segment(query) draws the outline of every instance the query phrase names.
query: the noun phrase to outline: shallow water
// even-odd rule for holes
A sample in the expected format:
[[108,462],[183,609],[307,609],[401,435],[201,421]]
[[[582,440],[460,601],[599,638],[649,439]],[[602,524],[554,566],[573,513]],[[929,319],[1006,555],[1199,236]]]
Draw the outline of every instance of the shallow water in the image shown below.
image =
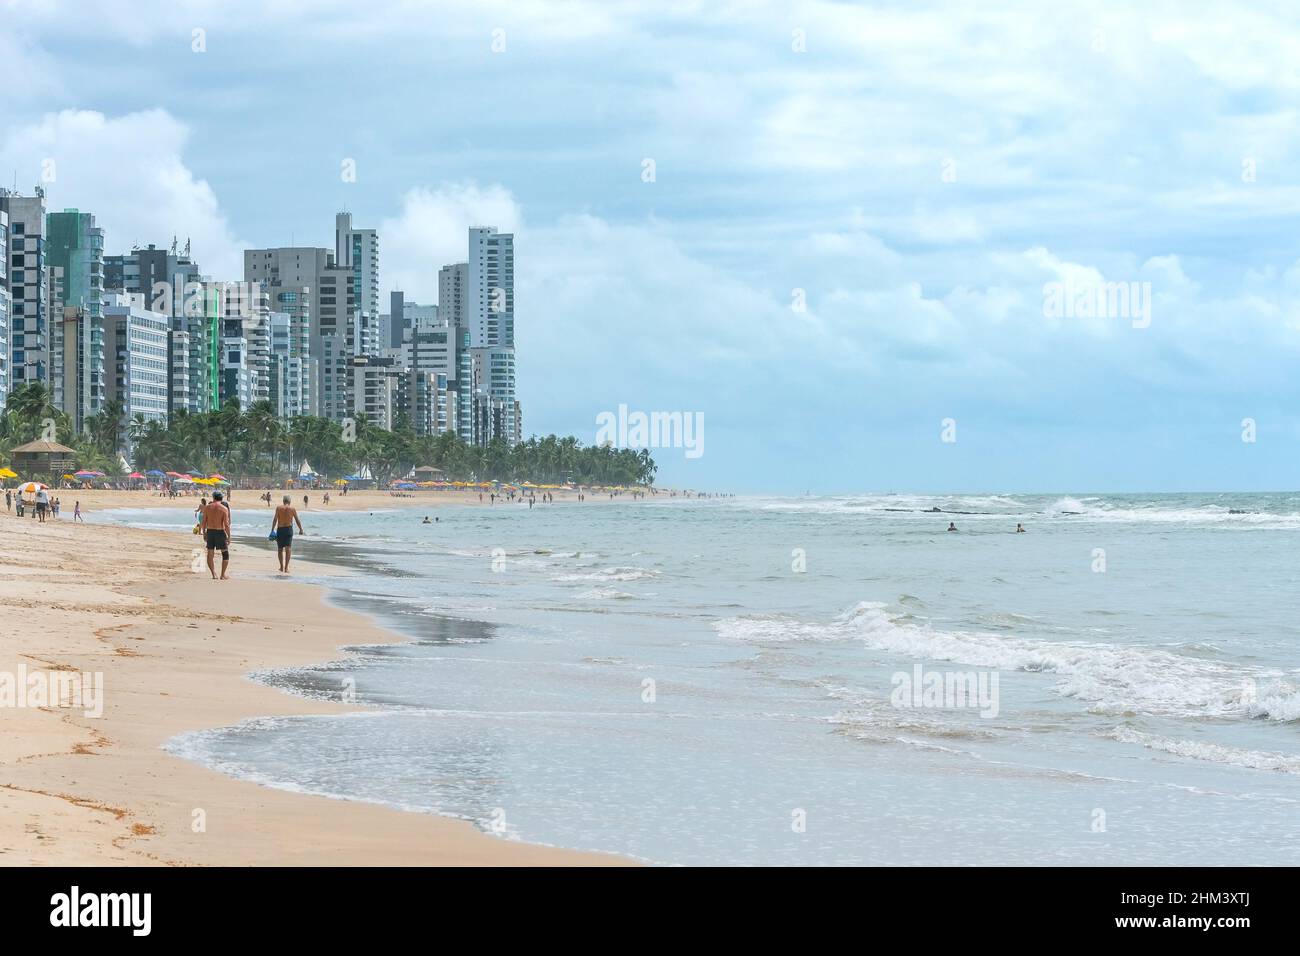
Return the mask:
[[[265,719],[174,739],[174,752],[268,784],[462,816],[508,838],[621,853],[660,863],[808,864],[1017,863],[1300,863],[1300,631],[1295,594],[1300,495],[1200,495],[1148,496],[885,496],[660,500],[636,504],[430,508],[441,520],[426,526],[413,510],[303,515],[312,535],[295,542],[300,558],[326,550],[360,565],[358,576],[330,581],[337,602],[362,609],[412,637],[408,645],[361,648],[357,659],[258,678],[298,693],[338,696],[348,687],[374,709],[350,716]],[[275,567],[262,512],[249,509],[235,561]],[[905,681],[933,676],[986,690],[983,700],[905,691]],[[102,518],[189,532],[189,513],[139,509]]]

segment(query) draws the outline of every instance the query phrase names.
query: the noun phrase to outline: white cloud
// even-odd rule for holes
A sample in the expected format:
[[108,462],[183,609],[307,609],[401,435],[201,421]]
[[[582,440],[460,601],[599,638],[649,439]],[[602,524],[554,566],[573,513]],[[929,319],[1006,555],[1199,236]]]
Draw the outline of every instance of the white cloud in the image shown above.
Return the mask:
[[182,242],[190,238],[194,256],[206,273],[217,279],[242,279],[242,242],[233,233],[212,189],[186,166],[183,156],[188,136],[187,128],[163,109],[110,117],[98,112],[69,110],[47,115],[37,123],[9,131],[0,148],[0,169],[18,171],[18,190],[28,194],[34,185],[45,185],[48,211],[74,208],[96,215],[96,224],[105,230],[105,253],[127,252],[133,244],[168,244],[175,235]]
[[387,289],[402,289],[410,300],[433,305],[437,300],[437,273],[442,265],[466,260],[468,249],[467,230],[474,226],[496,226],[500,232],[519,233],[523,228],[523,219],[519,205],[507,189],[497,184],[481,187],[472,182],[443,184],[435,189],[419,187],[410,190],[402,198],[400,214],[384,219],[379,226],[383,271],[381,280]]

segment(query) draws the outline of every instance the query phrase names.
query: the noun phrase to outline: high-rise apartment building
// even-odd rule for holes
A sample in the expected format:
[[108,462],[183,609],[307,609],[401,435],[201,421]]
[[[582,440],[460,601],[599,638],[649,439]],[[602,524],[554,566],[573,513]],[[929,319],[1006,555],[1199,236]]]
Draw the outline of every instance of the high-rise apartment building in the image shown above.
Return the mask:
[[13,390],[29,382],[48,383],[49,365],[49,327],[48,284],[45,241],[45,200],[43,188],[36,187],[33,196],[23,196],[11,190],[0,188],[0,212],[8,218],[7,240],[3,249],[5,257],[4,283],[7,294],[9,315],[6,366],[9,390]]
[[220,380],[219,398],[221,405],[235,399],[244,411],[257,402],[269,400],[270,394],[270,370],[271,344],[269,295],[258,283],[228,282],[215,284],[220,296],[221,333]]
[[[104,296],[103,317],[110,363],[106,392],[106,399],[122,402],[124,426],[132,420],[155,421],[166,424],[169,412],[169,339],[171,335],[171,317],[163,312],[155,312],[141,306],[137,295],[111,291]],[[123,438],[127,437],[129,429],[123,428]]]
[[514,347],[514,263],[513,234],[501,234],[493,227],[469,228],[469,254],[466,283],[466,318],[471,331],[472,347]]
[[443,265],[439,272],[439,290],[438,301],[439,315],[447,321],[456,343],[457,360],[455,372],[449,385],[453,396],[451,416],[455,423],[454,429],[466,442],[473,443],[473,409],[471,381],[471,359],[469,351],[472,338],[467,317],[469,274],[469,262]]
[[[212,347],[208,340],[214,329],[211,312],[204,298],[204,278],[190,254],[188,241],[180,252],[175,240],[169,249],[161,249],[152,244],[132,249],[129,253],[105,256],[104,285],[106,291],[119,291],[130,295],[146,310],[169,315],[169,415],[178,411],[197,412],[208,410],[213,400],[210,388],[200,388],[201,381],[209,383],[215,372],[211,367]],[[193,367],[195,362],[208,367]]]
[[6,262],[0,272],[0,409],[3,407],[9,391],[9,375],[10,357],[9,340],[10,318],[10,294],[8,288],[8,213],[0,209],[0,255],[5,256]]
[[351,272],[354,296],[351,339],[348,343],[353,355],[377,354],[384,344],[380,339],[379,242],[376,230],[353,228],[351,213],[341,212],[336,215],[335,246],[335,261],[337,268]]
[[51,365],[55,370],[55,403],[71,416],[75,430],[81,431],[86,420],[101,410],[105,397],[108,373],[103,315],[104,273],[104,231],[96,226],[93,214],[67,209],[61,212],[50,212],[46,218],[46,260],[49,278],[51,307],[66,315],[69,308],[80,311],[80,318],[75,327],[80,339],[73,348],[67,337],[72,327],[66,320],[61,335],[51,351]]
[[[314,247],[283,247],[245,250],[245,282],[258,282],[268,290],[271,310],[288,312],[293,320],[292,353],[301,360],[308,374],[308,413],[341,421],[351,414],[349,359],[361,352],[369,327],[359,332],[358,275],[352,264],[340,266],[329,249]],[[349,230],[347,242],[350,249],[353,238]],[[378,329],[376,311],[373,328]]]
[[[512,444],[518,440],[514,369],[514,258],[513,235],[498,232],[494,227],[469,228],[468,243],[468,261],[464,265],[463,290],[458,290],[460,263],[440,270],[440,306],[445,288],[454,312],[463,314],[463,325],[468,333],[468,347],[471,352],[469,390],[461,388],[461,401],[465,403],[470,432],[462,433],[467,440],[485,446],[493,437],[501,437]],[[463,306],[455,305],[458,291],[463,294]]]

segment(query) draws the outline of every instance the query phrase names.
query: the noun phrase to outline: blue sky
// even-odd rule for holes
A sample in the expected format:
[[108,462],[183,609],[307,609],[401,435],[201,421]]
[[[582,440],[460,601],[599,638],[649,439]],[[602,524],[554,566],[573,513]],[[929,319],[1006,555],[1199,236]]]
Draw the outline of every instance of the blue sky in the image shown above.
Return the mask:
[[[489,223],[517,233],[517,335],[525,431],[595,437],[597,413],[618,408],[704,413],[706,453],[656,452],[665,482],[740,491],[1077,491],[1295,489],[1300,458],[1300,270],[1297,94],[1300,28],[1283,4],[989,4],[513,3],[99,3],[94,18],[79,3],[0,1],[0,181],[28,190],[52,158],[51,205],[95,211],[112,252],[189,235],[199,262],[217,278],[238,278],[244,246],[330,243],[337,209],[381,231],[383,285],[434,302],[436,267],[464,256],[466,226]],[[1149,282],[1152,322],[1138,329],[1125,317],[1051,318],[1043,313],[1045,283]],[[1257,441],[1242,442],[1242,419],[1256,421]],[[956,420],[956,442],[940,441],[945,418]],[[356,161],[356,183],[341,180],[343,160]],[[644,159],[655,160],[655,182],[642,181]]]

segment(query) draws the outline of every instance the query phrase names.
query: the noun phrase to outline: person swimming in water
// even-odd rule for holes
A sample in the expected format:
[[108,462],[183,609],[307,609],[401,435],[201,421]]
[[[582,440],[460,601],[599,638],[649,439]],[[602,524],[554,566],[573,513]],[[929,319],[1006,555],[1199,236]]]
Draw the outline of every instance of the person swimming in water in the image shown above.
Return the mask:
[[958,530],[953,522],[951,522],[946,530],[949,532],[955,532]]
[[423,519],[422,524],[430,524],[431,522],[429,517],[425,516]]
[[1026,530],[1021,523],[1018,523],[1016,529],[1016,533],[1026,533]]

